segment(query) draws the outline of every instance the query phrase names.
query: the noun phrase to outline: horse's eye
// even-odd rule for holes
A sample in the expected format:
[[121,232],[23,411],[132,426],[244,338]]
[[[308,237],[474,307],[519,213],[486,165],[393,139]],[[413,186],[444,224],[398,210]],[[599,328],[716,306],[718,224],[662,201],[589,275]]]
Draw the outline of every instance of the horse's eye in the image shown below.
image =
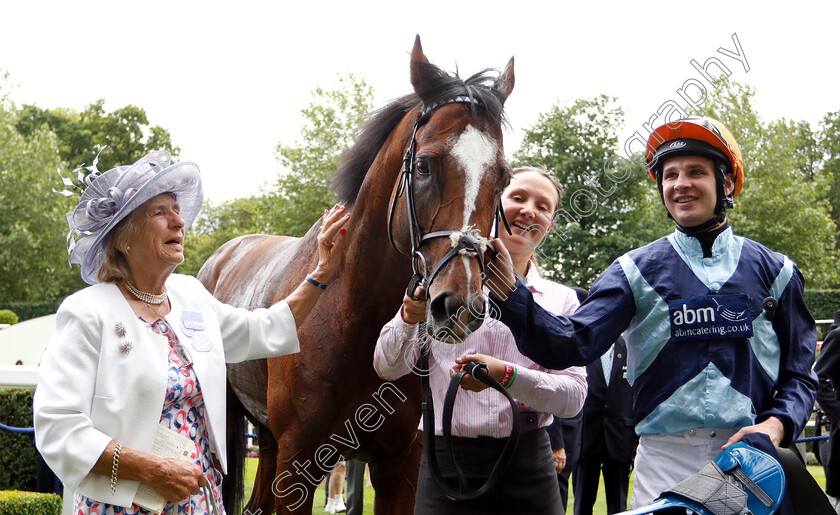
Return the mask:
[[431,173],[429,163],[426,159],[420,158],[415,161],[415,167],[418,173],[423,176],[429,176]]

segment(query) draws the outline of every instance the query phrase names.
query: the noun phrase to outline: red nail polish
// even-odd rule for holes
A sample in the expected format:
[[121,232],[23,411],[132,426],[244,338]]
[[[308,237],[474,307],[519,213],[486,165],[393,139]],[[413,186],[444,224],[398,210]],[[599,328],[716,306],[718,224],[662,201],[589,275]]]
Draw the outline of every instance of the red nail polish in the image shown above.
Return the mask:
[[347,232],[345,228],[343,228],[339,231],[343,236]]

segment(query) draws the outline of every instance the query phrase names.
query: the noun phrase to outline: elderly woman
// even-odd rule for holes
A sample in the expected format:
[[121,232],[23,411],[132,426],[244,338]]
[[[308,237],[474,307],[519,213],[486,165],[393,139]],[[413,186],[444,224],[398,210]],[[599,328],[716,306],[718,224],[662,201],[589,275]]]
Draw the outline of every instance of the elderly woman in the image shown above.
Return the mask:
[[[225,463],[225,363],[290,354],[300,351],[296,329],[306,317],[343,258],[345,225],[348,217],[338,205],[325,214],[319,240],[319,261],[317,267],[286,300],[252,312],[219,303],[195,278],[172,273],[183,260],[184,234],[199,213],[203,196],[198,166],[189,162],[171,164],[168,152],[155,151],[129,166],[118,167],[101,174],[94,171],[76,209],[68,213],[70,262],[81,264],[82,279],[93,285],[68,297],[59,308],[55,333],[41,361],[39,384],[34,397],[34,422],[38,449],[65,485],[66,496],[75,491],[73,514],[127,514],[150,513],[134,503],[141,484],[151,488],[166,502],[165,513],[222,513],[220,486]],[[188,438],[188,459],[161,457],[154,440],[175,433]]]

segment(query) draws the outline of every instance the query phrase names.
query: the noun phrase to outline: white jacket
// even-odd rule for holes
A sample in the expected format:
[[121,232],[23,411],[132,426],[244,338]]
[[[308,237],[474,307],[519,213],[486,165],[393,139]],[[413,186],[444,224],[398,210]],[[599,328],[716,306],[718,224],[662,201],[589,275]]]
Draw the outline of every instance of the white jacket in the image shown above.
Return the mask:
[[[130,506],[139,485],[139,481],[119,480],[115,494],[110,493],[110,477],[89,473],[111,440],[128,448],[150,452],[163,407],[168,375],[168,338],[152,333],[137,317],[115,284],[105,283],[86,288],[65,299],[57,313],[56,330],[40,364],[40,376],[33,403],[36,444],[48,464],[64,483],[67,493],[75,491],[97,501],[123,506]],[[165,318],[193,359],[193,367],[204,397],[210,448],[226,471],[226,363],[296,353],[300,349],[294,318],[285,301],[251,312],[223,304],[217,300],[194,277],[172,274],[166,283],[172,310]],[[204,329],[191,331],[182,326],[185,314],[195,320],[199,312]],[[132,341],[133,347],[129,352],[121,352],[124,340]],[[116,327],[119,322],[125,327],[125,337],[119,337]]]

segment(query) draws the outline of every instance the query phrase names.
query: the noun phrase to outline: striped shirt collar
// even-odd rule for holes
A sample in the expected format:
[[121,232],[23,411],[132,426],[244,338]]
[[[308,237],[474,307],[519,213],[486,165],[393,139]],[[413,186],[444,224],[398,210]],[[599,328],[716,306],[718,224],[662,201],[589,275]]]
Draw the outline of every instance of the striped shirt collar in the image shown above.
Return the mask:
[[548,281],[542,277],[536,264],[533,260],[530,260],[528,270],[523,282],[529,289],[532,293],[544,293],[546,290],[546,284]]

